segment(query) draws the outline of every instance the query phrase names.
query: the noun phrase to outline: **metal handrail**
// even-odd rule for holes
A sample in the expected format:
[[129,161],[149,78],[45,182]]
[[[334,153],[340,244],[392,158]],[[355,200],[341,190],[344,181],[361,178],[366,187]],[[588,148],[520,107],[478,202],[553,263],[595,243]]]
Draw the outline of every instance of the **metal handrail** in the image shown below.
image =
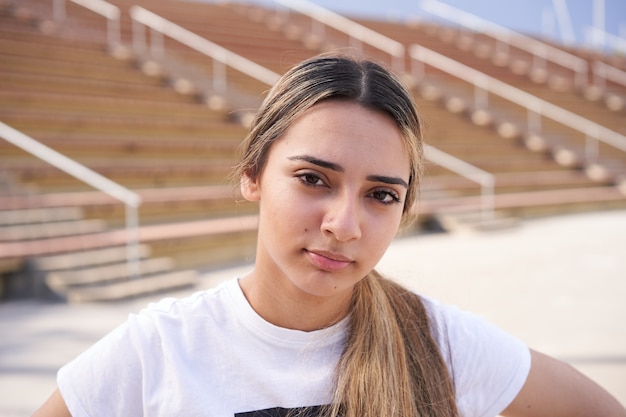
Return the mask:
[[462,160],[429,145],[424,144],[424,156],[429,160],[474,182],[478,183],[481,187],[481,216],[483,221],[489,221],[494,219],[495,215],[495,176],[492,174]]
[[[107,39],[109,46],[113,47],[121,43],[120,9],[116,6],[103,0],[68,0],[74,3],[86,8],[106,18],[107,20]],[[65,5],[65,0],[53,0],[53,17],[55,21],[62,21],[66,19],[67,15]]]
[[508,52],[510,45],[534,55],[533,64],[535,69],[544,68],[547,60],[575,72],[575,84],[578,89],[582,90],[588,86],[588,80],[589,66],[586,60],[533,38],[524,35],[471,14],[435,0],[423,0],[422,5],[423,9],[430,13],[452,21],[474,31],[493,37],[497,42],[497,48],[503,52]]
[[355,41],[367,44],[373,47],[390,54],[392,58],[391,67],[397,72],[402,74],[405,70],[405,48],[403,44],[355,22],[343,16],[310,2],[306,0],[274,0],[275,2],[287,7],[297,12],[308,16],[313,20],[344,33],[350,37],[350,41],[353,46]]
[[0,121],[0,137],[74,177],[124,203],[126,207],[127,265],[129,276],[137,279],[141,273],[139,263],[139,251],[138,246],[139,238],[138,228],[139,222],[138,209],[141,203],[141,197],[137,194],[52,149],[21,132]]
[[[600,141],[626,152],[626,136],[605,127],[535,96],[496,79],[429,49],[423,47],[419,45],[412,45],[409,49],[413,69],[416,60],[423,66],[427,64],[474,85],[475,89],[475,100],[477,107],[484,108],[488,104],[485,92],[492,93],[526,109],[528,113],[528,132],[537,132],[540,128],[540,117],[546,117],[580,132],[584,134],[587,140],[585,148],[585,161],[589,162],[594,160],[597,156],[599,140]],[[424,69],[422,68],[418,71],[413,72],[419,78],[423,77]]]
[[[136,52],[140,53],[146,50],[145,32],[137,25],[141,24],[152,29],[154,35],[158,34],[167,36],[213,59],[214,64],[213,79],[213,87],[220,92],[226,88],[226,76],[225,65],[233,68],[259,81],[271,86],[277,81],[280,75],[262,66],[216,44],[164,18],[139,6],[131,6],[130,15],[133,20],[133,46]],[[160,58],[164,55],[162,37],[151,36],[151,53]]]

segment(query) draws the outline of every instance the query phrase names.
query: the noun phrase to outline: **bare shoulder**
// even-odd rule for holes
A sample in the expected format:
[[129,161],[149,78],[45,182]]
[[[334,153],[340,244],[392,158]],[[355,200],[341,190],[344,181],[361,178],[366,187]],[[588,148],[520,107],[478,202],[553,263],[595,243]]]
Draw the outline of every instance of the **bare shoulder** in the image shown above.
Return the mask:
[[626,409],[616,399],[600,386],[568,364],[538,352],[531,350],[532,363],[530,373],[524,386],[516,398],[501,415],[509,417],[591,417],[626,417]]
[[60,391],[57,388],[50,397],[33,415],[33,417],[72,417],[68,409],[64,400],[61,395]]

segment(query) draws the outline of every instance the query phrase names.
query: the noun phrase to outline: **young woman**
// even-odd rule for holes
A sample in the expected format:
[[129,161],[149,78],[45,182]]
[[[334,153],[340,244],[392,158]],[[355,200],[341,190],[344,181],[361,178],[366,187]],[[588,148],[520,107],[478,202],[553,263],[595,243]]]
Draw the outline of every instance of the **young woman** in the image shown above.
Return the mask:
[[341,56],[321,56],[301,63],[283,76],[267,97],[245,142],[243,157],[237,169],[243,197],[259,204],[258,246],[254,268],[249,274],[181,300],[166,299],[138,313],[58,372],[58,389],[36,416],[217,416],[468,417],[478,416],[626,417],[624,407],[594,383],[565,364],[529,349],[516,339],[475,316],[418,295],[380,276],[374,269],[404,221],[408,221],[418,194],[422,158],[421,127],[411,96],[391,73],[374,63]]

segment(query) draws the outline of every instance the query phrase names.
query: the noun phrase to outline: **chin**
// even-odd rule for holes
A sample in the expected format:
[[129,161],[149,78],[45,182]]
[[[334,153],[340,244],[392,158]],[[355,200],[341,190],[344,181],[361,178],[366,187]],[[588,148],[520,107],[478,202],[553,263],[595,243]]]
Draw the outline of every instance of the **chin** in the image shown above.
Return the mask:
[[349,283],[345,282],[350,278],[340,276],[343,275],[336,272],[330,272],[321,270],[323,271],[317,271],[298,287],[302,291],[312,296],[321,297],[334,297],[342,294],[351,293],[357,281]]

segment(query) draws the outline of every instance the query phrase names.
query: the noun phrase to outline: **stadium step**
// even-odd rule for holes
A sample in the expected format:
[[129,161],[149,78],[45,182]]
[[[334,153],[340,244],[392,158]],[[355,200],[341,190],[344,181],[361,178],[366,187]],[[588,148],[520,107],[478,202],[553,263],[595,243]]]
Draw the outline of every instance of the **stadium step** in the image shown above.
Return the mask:
[[0,226],[0,242],[24,241],[64,236],[72,236],[101,232],[106,229],[106,223],[100,219],[85,220],[82,219],[78,220],[54,221],[48,221],[40,223],[35,223],[6,226]]
[[[17,210],[2,210],[0,206],[0,227],[47,222],[53,222],[77,220],[82,218],[82,212],[80,208],[76,207],[35,208],[29,209],[24,208]],[[30,198],[26,196],[23,199],[27,200]]]
[[501,230],[519,226],[520,219],[509,215],[503,215],[502,213],[486,214],[480,211],[471,211],[469,212],[460,212],[456,213],[448,212],[441,213],[437,216],[438,222],[445,231],[454,233]]
[[129,279],[123,282],[119,282],[107,285],[82,288],[72,288],[67,290],[66,296],[68,301],[75,302],[114,301],[135,297],[192,287],[197,283],[197,275],[196,271],[190,270],[184,270],[147,276],[136,279]]
[[597,187],[504,193],[496,194],[493,198],[493,212],[489,213],[489,205],[484,206],[485,200],[478,196],[451,196],[442,195],[420,203],[419,211],[424,223],[431,226],[436,224],[437,229],[450,232],[487,231],[517,226],[520,219],[548,215],[555,213],[568,213],[585,211],[591,208],[608,210],[617,209],[623,209],[626,205],[626,199],[623,192],[616,186]]
[[[127,250],[127,246],[111,246],[90,250],[86,250],[43,256],[37,256],[31,259],[30,264],[38,270],[50,272],[64,270],[80,269],[92,265],[100,264],[101,265],[118,262],[126,258]],[[139,259],[147,259],[151,254],[151,248],[147,245],[139,245],[136,249]]]
[[[24,291],[29,291],[39,297],[60,299],[72,302],[112,301],[158,293],[175,289],[191,287],[196,284],[197,273],[192,270],[177,270],[173,259],[165,257],[150,257],[151,249],[148,245],[138,245],[137,250],[138,257],[137,264],[130,267],[127,260],[128,247],[118,246],[31,258],[16,280]],[[136,265],[140,275],[135,276],[133,269]]]
[[[115,282],[125,280],[129,275],[127,263],[115,263],[113,264],[95,265],[88,268],[84,268],[50,273],[46,278],[47,284],[53,288],[60,288],[86,286]],[[174,266],[171,258],[150,258],[142,260],[138,263],[138,267],[142,275],[150,275],[171,270]]]
[[52,272],[47,274],[45,278],[46,285],[61,298],[71,302],[112,301],[195,286],[197,275],[194,270],[174,270],[174,261],[169,258],[145,258],[138,262],[140,275],[136,277],[129,271],[124,255],[121,259],[117,259],[116,263],[96,264],[78,269],[72,269]]

